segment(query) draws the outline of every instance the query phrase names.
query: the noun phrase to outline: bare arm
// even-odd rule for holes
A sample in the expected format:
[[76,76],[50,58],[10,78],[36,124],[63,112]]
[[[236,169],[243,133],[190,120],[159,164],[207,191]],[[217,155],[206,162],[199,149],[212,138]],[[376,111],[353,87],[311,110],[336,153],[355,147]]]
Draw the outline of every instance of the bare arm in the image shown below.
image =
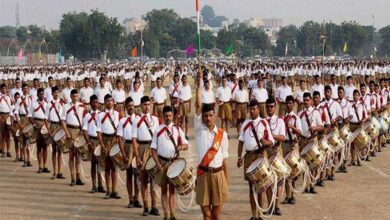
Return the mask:
[[238,155],[237,166],[238,168],[242,166],[243,159],[242,156],[243,147],[243,143],[244,142],[240,141],[239,140],[237,153]]
[[197,76],[197,78],[196,85],[197,83],[196,96],[196,115],[200,115],[201,113],[202,104],[201,95],[201,90],[200,81],[202,78],[202,73],[199,69]]

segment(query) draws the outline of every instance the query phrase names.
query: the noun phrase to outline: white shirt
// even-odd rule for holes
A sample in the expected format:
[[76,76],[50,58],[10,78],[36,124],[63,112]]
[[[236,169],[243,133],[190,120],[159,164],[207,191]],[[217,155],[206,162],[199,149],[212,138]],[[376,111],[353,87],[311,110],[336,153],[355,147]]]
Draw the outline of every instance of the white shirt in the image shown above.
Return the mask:
[[152,96],[154,101],[156,104],[160,104],[164,103],[167,97],[166,95],[166,91],[165,88],[161,87],[161,88],[156,87],[154,88],[153,88],[151,92],[151,96]]
[[350,120],[351,123],[358,123],[360,122],[367,117],[367,112],[364,105],[361,101],[351,103],[350,114],[353,117]]
[[27,95],[27,96],[22,95],[17,101],[15,105],[15,109],[16,113],[20,116],[21,115],[27,116],[29,112],[29,107],[32,101],[31,96]]
[[303,97],[304,93],[310,92],[309,91],[305,89],[306,90],[303,90],[299,89],[296,94],[296,98],[298,102],[299,103],[303,103]]
[[177,126],[172,123],[171,122],[168,126],[164,124],[161,124],[161,125],[157,127],[156,132],[154,132],[152,141],[151,146],[151,148],[157,150],[157,154],[160,156],[167,158],[173,158],[175,155],[176,151],[175,147],[170,138],[168,134],[167,129],[168,129],[177,147],[178,146],[184,144],[188,144],[188,142],[186,138],[184,133],[181,128]]
[[[52,101],[48,102],[45,112],[45,119],[46,119],[50,122],[60,122],[61,118],[61,117],[63,114],[64,105],[63,104],[60,100],[61,99],[55,100],[53,99]],[[57,114],[58,112],[58,116]]]
[[283,119],[275,115],[271,116],[273,117],[268,117],[267,115],[267,119],[272,135],[280,135],[286,137],[286,128],[285,123]]
[[82,124],[83,122],[82,130],[87,131],[89,137],[97,137],[97,122],[99,113],[99,109],[95,111],[91,110],[84,116],[83,120]]
[[36,100],[30,104],[29,114],[28,112],[27,118],[28,117],[39,119],[46,119],[46,113],[45,113],[47,106],[47,102],[43,100],[42,101]]
[[14,98],[15,93],[19,93],[20,96],[24,95],[23,94],[22,88],[13,88],[10,90],[10,94],[9,92],[11,100],[15,99]]
[[205,104],[210,104],[215,103],[215,97],[214,93],[212,89],[207,90],[204,88],[202,88],[202,103]]
[[69,88],[67,87],[63,89],[61,94],[61,98],[63,99],[68,103],[72,102],[71,101],[70,93],[72,93],[70,92],[74,89],[73,87]]
[[[320,112],[312,107],[307,108],[309,109],[305,109],[299,112],[298,115],[299,116],[301,120],[302,130],[302,135],[307,138],[311,137],[311,134],[309,128],[314,126],[324,125],[323,124]],[[309,126],[306,119],[307,117],[310,123],[310,127]]]
[[[287,127],[287,125],[289,125],[293,126],[298,129],[298,130],[302,132],[302,128],[301,121],[297,115],[292,111],[292,112],[286,114],[284,119]],[[286,140],[290,140],[290,134],[292,139],[292,140],[296,140],[297,136],[293,131],[292,129],[289,129],[289,132],[286,131]]]
[[33,88],[32,88],[29,93],[32,98],[32,100],[37,100],[38,99],[37,94],[37,90],[39,89]]
[[332,92],[332,99],[337,99],[338,97],[338,89],[339,85],[337,84],[330,84],[330,85]]
[[172,84],[171,86],[170,84],[169,92],[170,96],[177,98],[179,97],[178,92],[180,85],[181,84]]
[[286,99],[287,96],[292,95],[292,90],[290,86],[285,86],[281,85],[283,86],[278,87],[275,93],[275,96],[277,100],[284,103]]
[[217,95],[218,99],[222,102],[229,102],[231,100],[232,96],[231,90],[230,87],[226,86],[227,87],[220,86],[222,87],[219,87],[217,91]]
[[352,106],[351,103],[344,98],[340,101],[339,101],[341,109],[342,109],[342,113],[343,119],[347,119],[350,115]]
[[[79,102],[74,103],[76,104],[71,103],[67,103],[64,107],[63,113],[61,117],[61,120],[65,121],[68,125],[77,127],[82,126],[83,115],[84,113],[85,107],[84,109],[83,103]],[[76,116],[76,114],[78,116],[78,120]]]
[[354,100],[353,99],[353,91],[357,88],[353,85],[346,85],[344,86],[345,94],[345,98],[350,101]]
[[249,102],[249,94],[247,90],[245,89],[241,90],[238,88],[233,94],[233,98],[236,102],[241,103],[245,103]]
[[44,92],[44,96],[45,96],[47,102],[49,102],[53,100],[52,91],[52,87],[48,86],[49,87],[45,88]]
[[268,98],[268,93],[266,89],[264,88],[258,88],[254,89],[254,90],[252,94],[252,97],[256,99],[259,103],[265,103]]
[[12,105],[10,96],[2,94],[0,94],[0,113],[10,113],[11,111],[11,105]]
[[[198,164],[200,164],[203,158],[206,154],[214,142],[214,138],[218,131],[218,129],[215,125],[211,132],[201,120],[201,115],[195,115],[194,123],[195,133],[195,140],[198,157]],[[213,159],[209,164],[209,168],[220,168],[223,164],[223,160],[229,157],[228,150],[228,140],[226,132],[224,131],[222,140],[218,151],[215,155]]]
[[[99,112],[97,120],[97,132],[100,133],[111,135],[116,133],[116,129],[119,123],[120,117],[120,116],[119,112],[113,109],[109,110],[107,109],[103,110],[105,111]],[[114,125],[114,127],[111,122],[112,121]]]
[[152,115],[149,113],[145,114],[142,114],[141,117],[134,121],[133,125],[132,126],[132,138],[136,138],[139,141],[151,141],[152,137],[145,122],[147,122],[152,133],[154,133],[157,128],[161,123],[161,120],[156,116]]
[[338,117],[340,116],[342,117],[343,115],[342,110],[340,104],[336,101],[332,99],[328,100],[325,100],[323,103],[323,107],[328,110],[326,111],[329,112],[327,116],[329,117],[330,115],[330,120],[334,120]]
[[96,87],[95,92],[95,94],[98,98],[98,102],[102,104],[104,103],[104,97],[108,94],[110,94],[110,89],[109,91],[108,87],[103,87],[103,88],[99,86],[100,87]]
[[182,100],[183,101],[187,101],[191,99],[192,97],[191,87],[189,85],[183,86],[185,85],[181,85],[178,90],[178,98]]
[[140,117],[140,116],[136,114],[130,115],[132,116],[127,115],[119,121],[119,125],[118,126],[116,135],[123,138],[126,141],[131,141],[132,139],[132,126],[136,120],[137,121]]
[[239,137],[239,141],[243,142],[243,144],[245,151],[251,151],[256,150],[258,145],[256,141],[255,137],[252,131],[252,122],[255,129],[258,139],[260,140],[263,138],[270,141],[271,141],[273,145],[275,142],[272,135],[269,125],[267,121],[259,117],[258,116],[255,120],[249,119],[246,120],[242,125],[240,131]]
[[126,95],[124,90],[123,89],[117,90],[119,89],[114,89],[112,92],[112,97],[115,103],[124,103],[126,98]]
[[143,91],[139,89],[137,90],[139,91],[131,91],[130,90],[129,95],[133,100],[135,106],[139,106],[141,103],[141,99],[144,95],[143,96]]
[[94,90],[90,87],[82,87],[80,90],[80,98],[83,103],[90,103],[90,97],[94,94]]
[[324,85],[320,84],[314,84],[313,86],[312,84],[311,90],[311,94],[313,97],[314,92],[317,91],[320,93],[320,99],[322,100],[324,97]]

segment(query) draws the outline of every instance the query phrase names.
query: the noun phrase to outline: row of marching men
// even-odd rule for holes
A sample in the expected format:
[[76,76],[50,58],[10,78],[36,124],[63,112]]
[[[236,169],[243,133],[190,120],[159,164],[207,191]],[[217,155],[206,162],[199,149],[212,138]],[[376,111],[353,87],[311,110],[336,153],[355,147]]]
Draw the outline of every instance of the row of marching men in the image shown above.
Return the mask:
[[[379,93],[371,96],[366,93],[366,84],[360,84],[360,91],[354,88],[352,100],[347,100],[343,86],[337,88],[337,99],[332,98],[332,87],[328,85],[324,86],[324,100],[319,91],[303,93],[303,109],[296,113],[294,112],[295,100],[293,96],[287,96],[283,103],[285,108],[282,117],[277,116],[276,110],[278,103],[273,97],[266,99],[266,117],[260,117],[260,105],[256,100],[250,101],[249,106],[250,119],[245,121],[241,127],[239,138],[237,167],[244,166],[244,178],[248,180],[250,191],[250,200],[252,215],[251,220],[261,219],[265,216],[276,215],[281,215],[280,204],[296,204],[294,193],[309,193],[316,194],[315,186],[325,186],[325,180],[335,181],[335,171],[347,173],[347,165],[360,166],[363,160],[370,161],[369,156],[375,156],[375,152],[380,152],[385,143],[389,128],[390,118],[388,100]],[[379,85],[370,81],[371,91],[377,91]],[[300,177],[302,177],[301,187],[296,186]],[[284,189],[287,197],[281,199]],[[388,80],[382,80],[386,85]]]
[[[184,159],[179,158],[179,152],[188,149],[188,142],[182,129],[173,123],[173,109],[169,106],[163,107],[163,116],[164,122],[156,116],[149,113],[151,109],[151,99],[147,95],[141,98],[141,114],[135,114],[134,102],[130,96],[124,102],[125,115],[123,118],[114,108],[114,101],[111,95],[107,94],[104,98],[104,110],[99,112],[99,103],[96,94],[90,97],[90,111],[86,110],[79,98],[79,93],[77,89],[73,89],[70,94],[71,102],[64,104],[60,99],[61,90],[56,86],[52,87],[52,101],[46,102],[43,88],[37,89],[37,100],[28,98],[28,86],[24,84],[22,88],[23,94],[16,93],[14,97],[15,103],[12,103],[7,91],[7,87],[2,83],[0,106],[2,141],[9,142],[11,134],[15,142],[16,160],[24,161],[23,168],[32,166],[30,159],[30,146],[36,143],[38,163],[38,173],[50,173],[47,162],[48,156],[48,146],[52,146],[53,179],[66,179],[62,172],[63,154],[69,154],[70,186],[85,185],[81,178],[82,168],[82,161],[90,161],[91,165],[92,193],[105,193],[104,199],[120,199],[117,189],[117,169],[126,171],[126,183],[129,200],[128,208],[143,208],[143,216],[160,215],[157,205],[157,196],[154,182],[161,187],[161,200],[164,211],[164,219],[175,219],[175,191],[182,195],[190,194],[194,189],[195,180],[189,166]],[[150,190],[151,204],[148,198],[148,185]],[[10,155],[9,149],[1,148]],[[138,200],[141,193],[143,204]],[[104,179],[107,185],[103,186]]]

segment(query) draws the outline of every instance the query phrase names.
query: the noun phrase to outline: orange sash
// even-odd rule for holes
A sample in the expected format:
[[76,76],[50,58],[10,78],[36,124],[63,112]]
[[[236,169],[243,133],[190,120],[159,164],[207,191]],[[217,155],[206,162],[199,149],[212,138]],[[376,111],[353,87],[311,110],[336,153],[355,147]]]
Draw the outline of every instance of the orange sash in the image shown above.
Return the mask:
[[[214,138],[213,144],[212,145],[204,156],[199,166],[205,167],[209,167],[208,166],[210,163],[212,161],[219,150],[221,146],[221,142],[223,137],[223,132],[225,131],[221,128],[219,128]],[[197,171],[197,176],[201,176],[204,172],[204,171],[198,168]]]

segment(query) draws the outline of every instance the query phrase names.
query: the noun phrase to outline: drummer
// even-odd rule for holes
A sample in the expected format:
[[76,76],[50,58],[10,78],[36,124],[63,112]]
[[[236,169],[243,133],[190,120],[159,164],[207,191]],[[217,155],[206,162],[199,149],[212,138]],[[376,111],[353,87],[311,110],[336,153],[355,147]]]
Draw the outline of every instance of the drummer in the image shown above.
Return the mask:
[[29,112],[27,116],[28,117],[31,124],[33,125],[34,129],[33,135],[35,136],[37,148],[37,155],[39,168],[37,172],[40,173],[50,173],[49,169],[46,167],[47,159],[47,146],[44,138],[41,133],[42,125],[44,127],[46,114],[45,113],[47,107],[47,103],[44,99],[44,89],[40,87],[37,91],[37,93],[38,99],[32,101]]
[[[308,92],[304,93],[303,98],[304,109],[297,114],[300,118],[302,126],[302,135],[299,142],[299,145],[302,149],[308,144],[312,141],[315,141],[317,137],[317,132],[319,132],[323,130],[323,123],[321,119],[321,115],[320,112],[313,107],[313,101],[311,95]],[[315,194],[317,193],[315,189],[314,188],[314,184],[310,183],[306,190],[306,192],[310,193]],[[316,170],[311,170],[312,176],[316,175]]]
[[[325,108],[328,115],[327,115],[330,120],[330,129],[332,129],[336,127],[342,119],[342,110],[340,104],[332,98],[333,97],[333,90],[331,86],[330,85],[326,85],[324,89],[325,91],[325,98],[323,102],[322,103],[323,108]],[[332,168],[328,170],[327,168],[327,179],[333,181],[335,177],[334,176],[335,171],[334,166],[332,166]],[[334,165],[336,165],[337,161],[337,157],[334,157],[333,161],[333,165]]]
[[[286,129],[287,133],[285,141],[282,145],[283,155],[284,157],[293,150],[299,155],[300,154],[298,142],[299,136],[302,135],[302,130],[301,121],[298,116],[293,110],[294,106],[294,96],[286,96],[286,114],[284,117],[285,124],[287,128]],[[282,204],[295,204],[295,198],[293,192],[290,188],[288,183],[289,179],[288,177],[285,184],[286,188],[286,197]],[[297,179],[292,179],[292,186],[295,187],[295,183]]]
[[[92,188],[90,193],[100,192],[102,193],[106,193],[103,186],[102,181],[102,171],[99,167],[98,160],[94,153],[94,149],[96,148],[99,143],[97,135],[97,118],[100,112],[98,108],[99,107],[98,98],[96,95],[91,95],[89,99],[84,101],[89,103],[90,110],[85,115],[83,119],[83,124],[82,129],[84,138],[88,144],[88,147],[91,160],[91,170]],[[96,178],[97,180],[97,186],[96,183]]]
[[[276,115],[275,116],[276,108],[276,103],[275,99],[271,97],[266,100],[266,108],[267,116],[266,120],[267,120],[270,128],[273,139],[275,140],[273,147],[266,150],[269,155],[274,155],[278,156],[283,157],[282,145],[281,144],[285,141],[286,137],[286,128],[284,120]],[[280,203],[280,200],[283,188],[282,189],[282,184],[279,184],[276,194],[277,194],[277,198],[275,202],[275,208],[273,214],[280,216],[281,212],[279,207]],[[272,196],[273,192],[271,186],[267,191],[268,202],[270,203]],[[285,100],[282,101],[285,103]]]
[[0,137],[1,135],[0,142],[1,140],[0,149],[1,149],[3,154],[2,153],[3,158],[4,156],[11,157],[10,148],[10,134],[6,121],[10,116],[12,102],[11,104],[11,99],[7,94],[7,88],[5,84],[1,84],[0,87]]
[[109,155],[111,149],[114,144],[117,143],[116,133],[120,118],[120,113],[114,109],[114,100],[110,94],[106,94],[104,98],[104,111],[99,112],[97,119],[97,128],[96,130],[98,139],[101,147],[101,151],[103,152],[101,156],[105,157],[105,178],[107,191],[104,199],[111,199],[109,198],[119,199],[121,198],[116,190],[117,176],[116,167]]
[[[361,128],[362,127],[364,122],[366,121],[368,116],[367,111],[364,104],[362,103],[360,94],[358,90],[354,90],[353,93],[353,100],[352,104],[351,113],[349,113],[353,116],[349,119],[350,125],[350,129],[353,133],[354,132],[360,127]],[[355,166],[356,165],[361,166],[361,164],[359,160],[357,160],[357,150],[354,144],[355,143],[352,143],[351,148],[351,159],[352,157],[351,165]]]
[[[52,100],[46,105],[45,116],[45,125],[49,128],[48,131],[51,141],[54,137],[54,133],[60,128],[61,119],[61,115],[63,114],[63,109],[64,107],[63,102],[60,101],[60,92],[59,87],[55,86],[51,88],[52,92],[51,94]],[[66,179],[61,172],[62,160],[62,153],[55,141],[52,141],[51,146],[52,144],[52,156],[53,174],[52,179]]]
[[[15,104],[14,102],[11,106],[11,110],[10,114],[11,120],[11,126],[9,126],[11,133],[13,137],[15,147],[15,151],[16,157],[14,161],[16,162],[17,161],[21,162],[24,161],[24,157],[21,151],[21,147],[19,139],[20,138],[16,136],[16,133],[19,128],[17,123],[16,122],[16,115]],[[15,100],[15,102],[20,99],[20,95],[17,91],[14,95],[13,100]]]
[[[345,126],[348,126],[349,129],[349,119],[352,117],[351,113],[353,112],[351,102],[350,102],[345,98],[345,94],[344,87],[340,86],[338,88],[338,99],[337,101],[339,102],[342,112],[342,120],[339,121],[338,127],[341,128]],[[347,168],[346,166],[347,158],[344,158],[344,160],[340,167],[339,168],[338,172],[347,173]],[[341,157],[341,153],[342,155],[341,151],[338,155],[338,158],[340,161]]]
[[[138,199],[139,193],[139,187],[137,183],[138,174],[138,170],[131,165],[134,158],[134,149],[132,145],[132,126],[136,120],[137,120],[141,117],[139,115],[134,113],[134,103],[131,97],[125,98],[125,108],[126,112],[125,116],[119,122],[116,135],[118,136],[119,140],[119,144],[121,152],[123,158],[125,158],[125,163],[129,166],[126,171],[126,184],[129,200],[128,208],[132,208],[134,207],[139,208],[143,208]],[[132,190],[134,186],[134,191]]]
[[178,157],[180,151],[184,151],[188,149],[188,142],[182,129],[178,126],[173,124],[173,109],[169,106],[165,106],[163,109],[164,120],[164,124],[161,124],[156,130],[153,135],[153,139],[151,145],[151,153],[154,160],[156,164],[157,169],[157,173],[155,179],[156,183],[161,187],[161,203],[164,213],[164,220],[175,220],[176,200],[175,189],[173,185],[168,181],[167,174],[168,168]]
[[65,132],[66,136],[66,144],[69,148],[69,167],[71,175],[71,182],[70,186],[79,185],[84,185],[84,181],[83,183],[80,176],[80,166],[81,160],[78,152],[75,148],[73,144],[74,141],[81,132],[82,124],[82,120],[85,110],[83,104],[79,101],[78,90],[73,88],[70,92],[70,100],[64,107],[61,118],[61,125]]

